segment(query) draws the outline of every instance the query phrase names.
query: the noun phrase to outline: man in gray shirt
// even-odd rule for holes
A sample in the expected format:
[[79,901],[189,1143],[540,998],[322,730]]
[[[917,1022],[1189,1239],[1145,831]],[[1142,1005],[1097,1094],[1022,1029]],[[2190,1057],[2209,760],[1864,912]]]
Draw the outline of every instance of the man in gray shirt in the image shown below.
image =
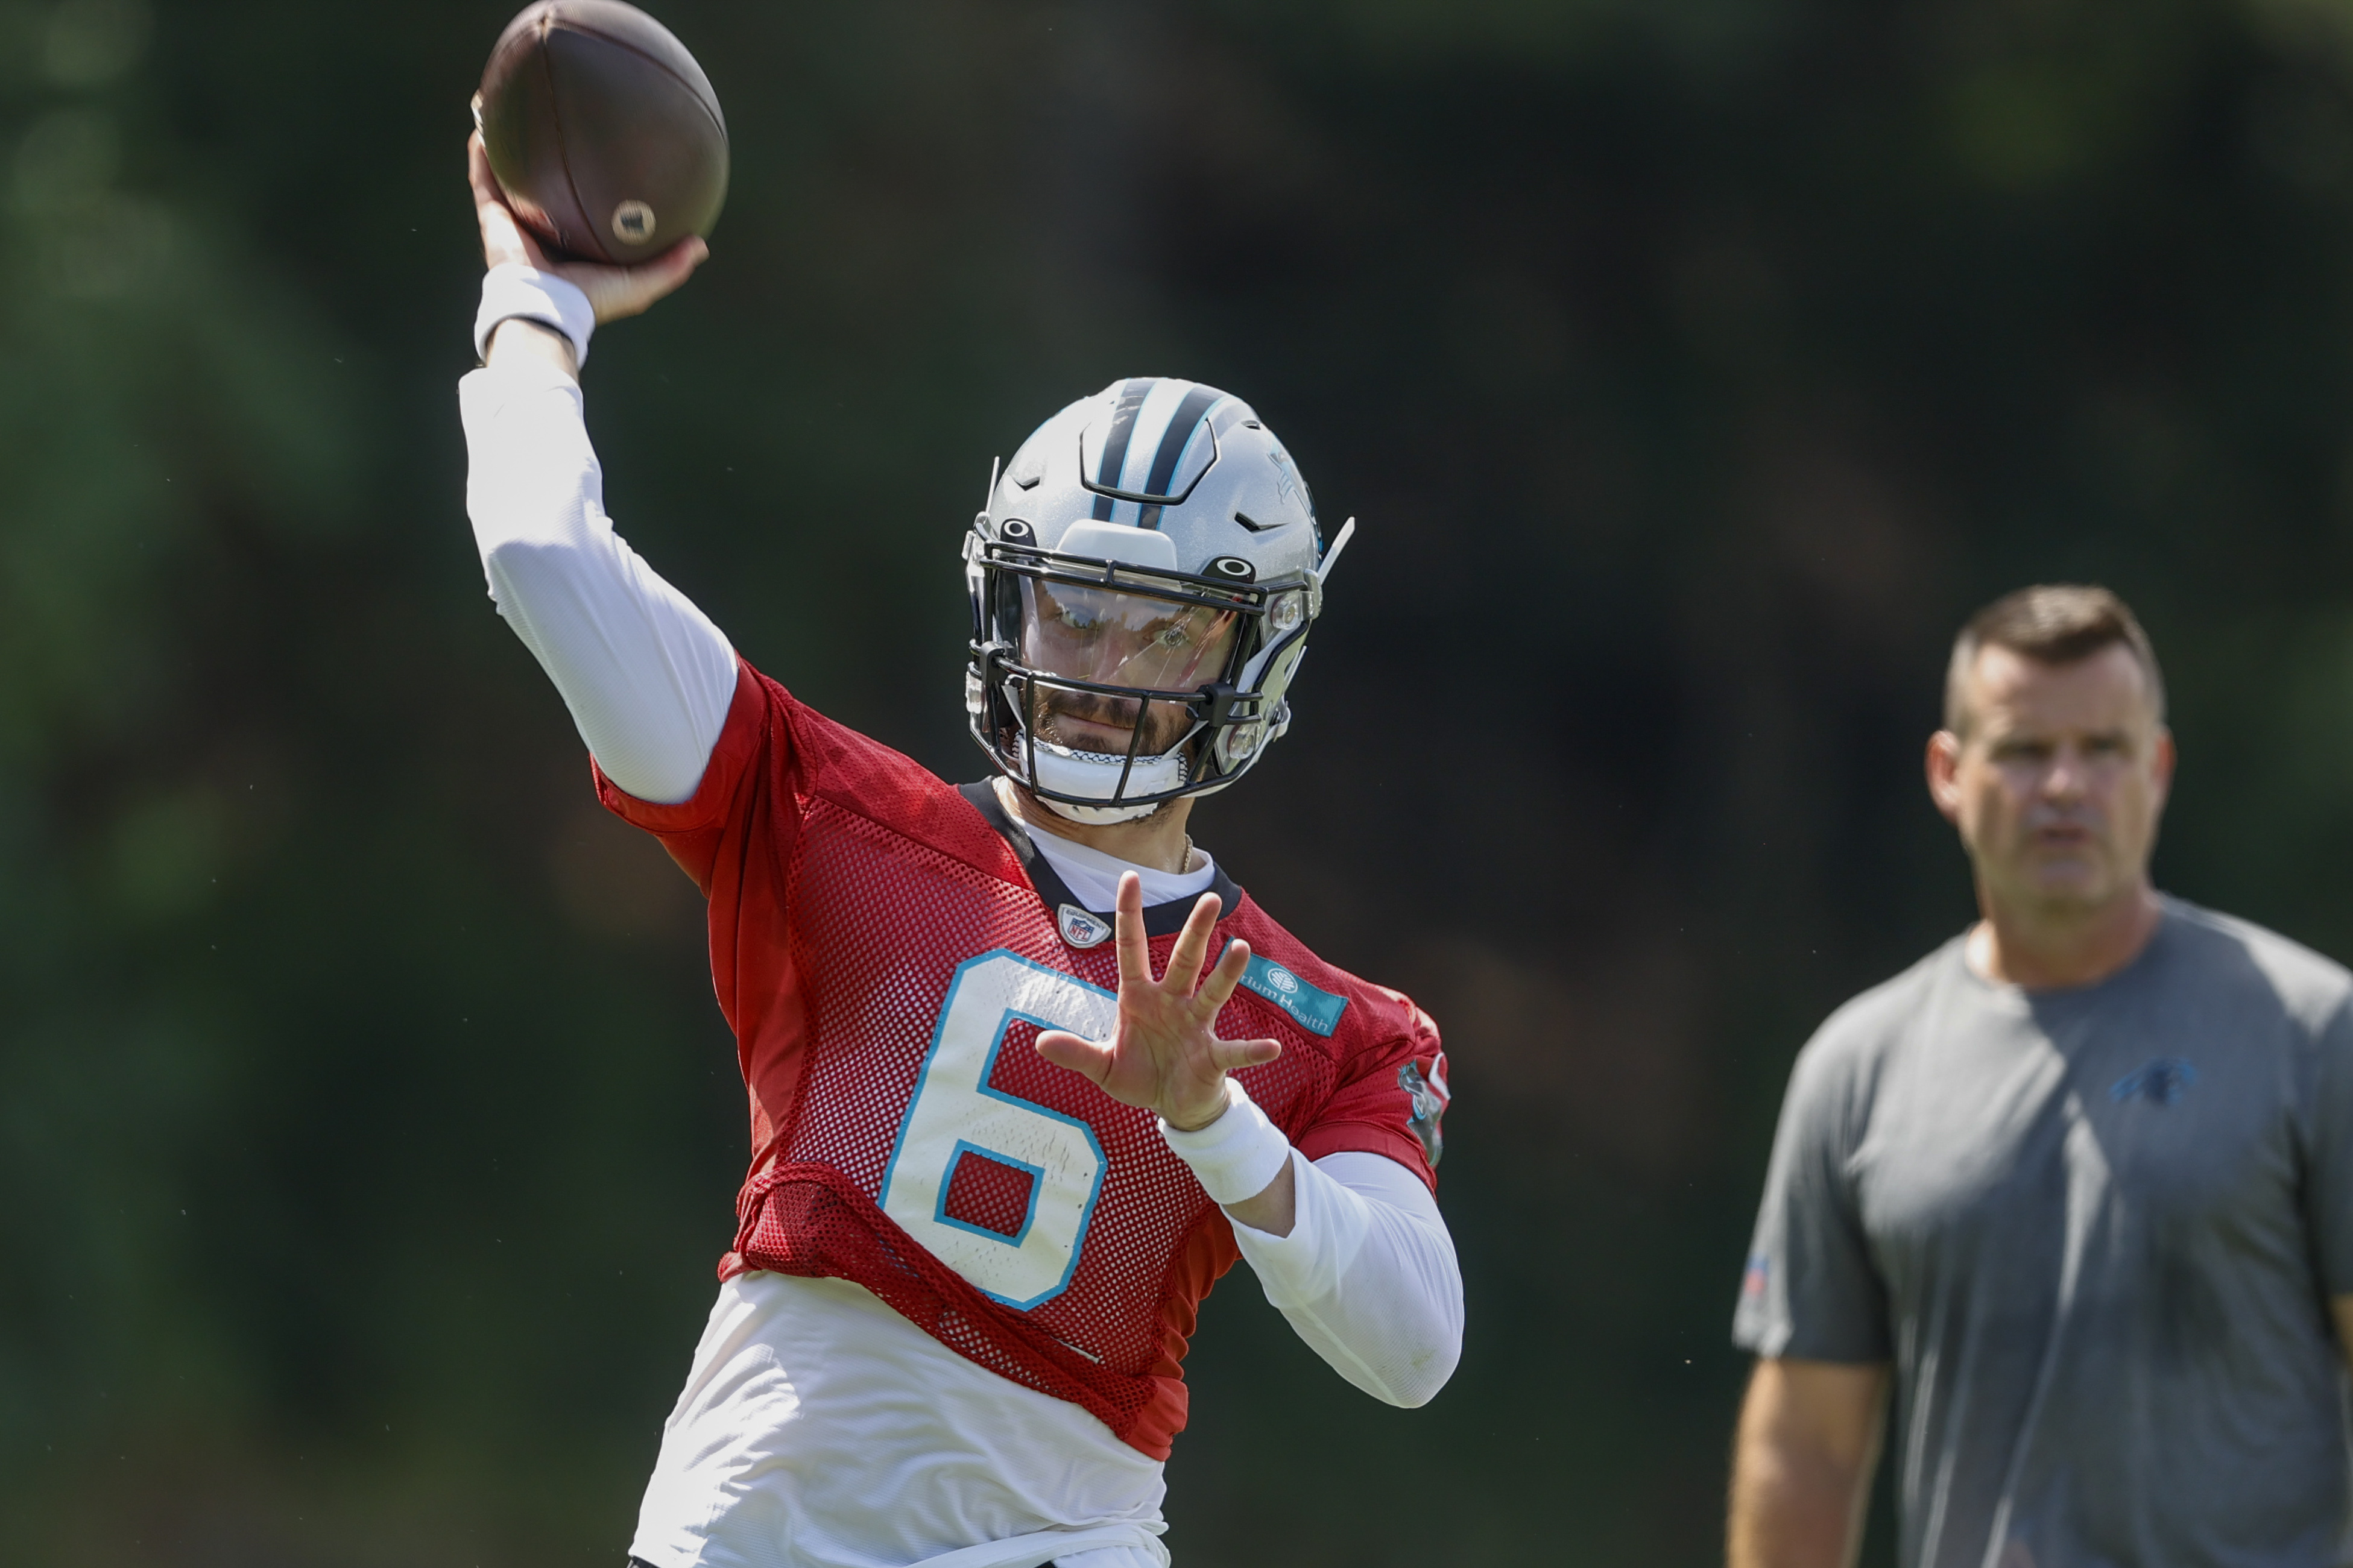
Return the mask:
[[1728,1530],[1731,1568],[1840,1568],[1854,1559],[1893,1376],[1901,1562],[1908,1568],[2327,1568],[2352,1563],[2343,1347],[2353,1331],[2353,974],[2278,935],[2156,893],[2147,868],[2175,760],[2155,655],[2126,606],[2103,589],[2036,587],[2010,595],[1974,616],[1954,647],[1943,730],[1929,742],[1929,789],[1971,857],[1982,919],[1964,935],[1839,1010],[1800,1053],[1788,1088],[1736,1319],[1736,1340],[1758,1355],[1736,1437]]

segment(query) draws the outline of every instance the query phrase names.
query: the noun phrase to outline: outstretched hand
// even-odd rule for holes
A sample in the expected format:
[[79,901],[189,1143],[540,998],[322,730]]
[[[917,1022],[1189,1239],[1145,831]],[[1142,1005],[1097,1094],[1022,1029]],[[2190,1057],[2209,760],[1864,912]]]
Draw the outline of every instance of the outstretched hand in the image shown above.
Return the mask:
[[469,140],[470,180],[476,204],[486,268],[508,262],[522,263],[573,282],[588,297],[598,324],[640,313],[683,284],[710,253],[706,243],[691,235],[649,260],[632,266],[615,266],[566,258],[554,261],[511,209],[491,169],[482,136],[478,130]]
[[1048,1062],[1082,1074],[1121,1103],[1151,1109],[1179,1131],[1195,1131],[1215,1121],[1226,1109],[1225,1078],[1231,1071],[1273,1060],[1282,1048],[1273,1038],[1231,1041],[1218,1039],[1214,1027],[1219,1013],[1240,984],[1250,953],[1245,942],[1232,941],[1205,977],[1202,973],[1221,900],[1208,893],[1199,898],[1171,949],[1166,973],[1156,982],[1151,975],[1139,878],[1129,871],[1120,879],[1114,919],[1119,975],[1117,1019],[1112,1038],[1098,1043],[1060,1029],[1040,1032],[1035,1048]]

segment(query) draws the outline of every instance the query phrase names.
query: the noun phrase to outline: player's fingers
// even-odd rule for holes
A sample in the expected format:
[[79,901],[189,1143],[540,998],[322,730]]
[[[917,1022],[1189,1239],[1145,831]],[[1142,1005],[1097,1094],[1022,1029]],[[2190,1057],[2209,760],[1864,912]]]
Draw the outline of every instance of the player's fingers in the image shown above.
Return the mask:
[[709,258],[710,251],[707,243],[700,237],[689,236],[644,266],[654,270],[656,276],[665,280],[665,291],[684,282],[702,263]]
[[496,204],[503,205],[503,199],[489,161],[485,143],[480,132],[470,132],[468,143],[469,173],[470,184],[478,205]]
[[1210,1050],[1210,1060],[1215,1067],[1229,1073],[1246,1068],[1273,1061],[1282,1054],[1282,1046],[1271,1037],[1241,1041],[1213,1040]]
[[1247,969],[1250,950],[1245,941],[1237,939],[1229,942],[1195,995],[1197,1012],[1205,1018],[1213,1019],[1235,991]]
[[1204,893],[1197,900],[1171,950],[1166,971],[1162,983],[1164,989],[1178,996],[1192,996],[1200,977],[1201,970],[1207,959],[1208,948],[1221,909],[1221,900],[1216,893]]
[[614,269],[597,311],[600,321],[640,313],[681,286],[709,255],[708,246],[698,237],[689,237],[652,259],[626,268]]
[[1122,991],[1151,984],[1147,936],[1145,931],[1140,878],[1133,871],[1122,873],[1115,899],[1114,925],[1119,979]]
[[1099,1086],[1104,1082],[1111,1069],[1113,1055],[1110,1047],[1066,1031],[1048,1030],[1040,1033],[1034,1043],[1037,1053],[1050,1064],[1079,1073]]
[[554,271],[579,283],[596,310],[597,323],[611,322],[652,310],[654,301],[678,289],[711,254],[711,247],[689,234],[685,239],[638,266],[559,266]]
[[477,204],[478,223],[487,267],[515,261],[547,270],[547,257],[515,216],[491,169],[479,131],[469,139],[470,180]]

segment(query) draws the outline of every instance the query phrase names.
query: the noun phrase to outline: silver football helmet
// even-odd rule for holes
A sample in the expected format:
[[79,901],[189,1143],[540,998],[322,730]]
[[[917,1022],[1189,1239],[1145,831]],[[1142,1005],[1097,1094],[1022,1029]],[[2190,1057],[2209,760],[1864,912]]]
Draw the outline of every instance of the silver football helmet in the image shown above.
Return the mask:
[[1041,426],[992,480],[987,508],[976,517],[964,553],[975,624],[965,693],[971,733],[996,765],[1064,816],[1088,824],[1134,820],[1176,797],[1221,790],[1250,769],[1290,724],[1287,694],[1322,604],[1324,581],[1355,528],[1352,519],[1325,549],[1307,487],[1286,449],[1244,402],[1214,388],[1174,378],[1125,379],[1069,406]]

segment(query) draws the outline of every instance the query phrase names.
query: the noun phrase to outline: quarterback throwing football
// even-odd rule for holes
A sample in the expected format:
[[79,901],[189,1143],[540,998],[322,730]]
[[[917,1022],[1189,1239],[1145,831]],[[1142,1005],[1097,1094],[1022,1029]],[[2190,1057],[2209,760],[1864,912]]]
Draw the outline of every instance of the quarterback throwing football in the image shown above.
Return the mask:
[[1162,1467],[1187,1409],[1180,1365],[1201,1299],[1239,1256],[1303,1339],[1354,1385],[1398,1406],[1430,1400],[1460,1356],[1461,1280],[1433,1194],[1447,1078],[1436,1028],[1408,999],[1327,965],[1262,912],[1186,834],[1192,802],[1246,773],[1288,724],[1286,696],[1346,530],[1327,549],[1290,455],[1242,401],[1183,380],[1126,379],[1048,419],[1002,470],[963,545],[975,624],[965,703],[994,776],[960,787],[815,712],[740,658],[722,632],[622,542],[605,513],[577,378],[595,322],[635,313],[682,283],[705,253],[697,239],[636,268],[549,263],[504,206],[477,139],[470,156],[488,269],[475,337],[485,364],[461,383],[471,521],[496,607],[552,677],[591,752],[602,803],[658,838],[707,894],[712,974],[750,1095],[752,1157],[716,1303],[666,1430],[630,1552],[648,1568],[1160,1568]]

